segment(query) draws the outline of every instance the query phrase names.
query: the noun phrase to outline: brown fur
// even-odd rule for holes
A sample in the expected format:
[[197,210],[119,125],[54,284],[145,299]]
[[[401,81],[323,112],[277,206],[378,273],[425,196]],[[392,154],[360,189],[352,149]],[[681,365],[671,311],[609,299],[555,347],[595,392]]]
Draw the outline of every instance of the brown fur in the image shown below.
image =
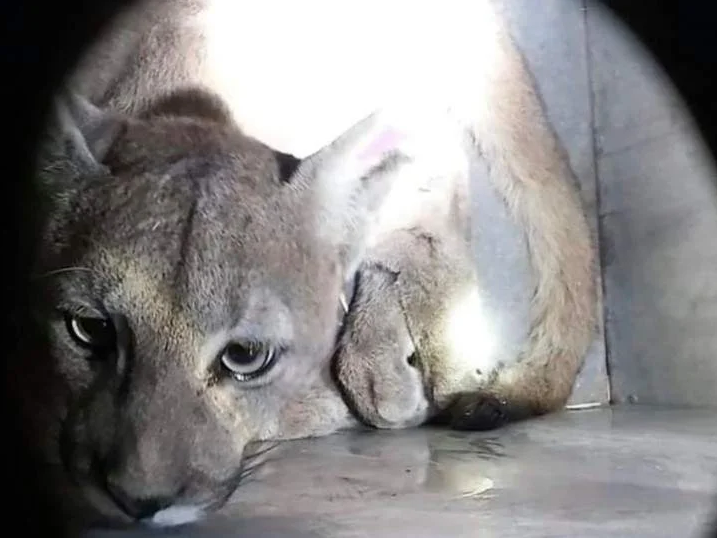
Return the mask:
[[499,66],[487,82],[491,92],[487,97],[491,105],[473,123],[476,144],[490,164],[492,180],[503,196],[514,217],[525,229],[530,257],[536,280],[532,303],[532,326],[526,347],[515,366],[498,373],[489,393],[501,403],[530,415],[547,413],[561,408],[570,397],[574,382],[593,337],[596,312],[595,264],[594,250],[588,225],[582,209],[576,182],[568,163],[567,157],[548,122],[533,81],[523,59],[506,31],[502,29],[496,36],[501,54]]

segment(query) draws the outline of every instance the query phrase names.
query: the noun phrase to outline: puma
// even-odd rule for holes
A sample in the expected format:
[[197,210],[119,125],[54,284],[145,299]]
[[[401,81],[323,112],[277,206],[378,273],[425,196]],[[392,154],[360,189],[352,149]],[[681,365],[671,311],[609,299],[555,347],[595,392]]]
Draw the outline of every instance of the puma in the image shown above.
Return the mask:
[[[42,195],[43,228],[34,266],[36,335],[29,336],[30,355],[11,365],[23,411],[62,501],[89,523],[128,523],[136,520],[158,525],[188,522],[225,503],[260,450],[252,446],[258,432],[333,350],[341,318],[339,297],[360,259],[370,217],[387,191],[391,169],[401,161],[394,152],[372,149],[373,141],[385,127],[375,118],[368,118],[320,152],[301,163],[245,135],[235,123],[222,98],[200,80],[189,81],[193,58],[170,36],[187,21],[188,2],[153,2],[125,15],[85,61],[59,94],[37,160],[37,179]],[[122,44],[110,49],[117,62],[105,61],[100,49],[117,38]],[[194,44],[192,27],[177,38]]]
[[[44,224],[33,273],[36,277],[34,354],[13,365],[19,399],[63,502],[79,503],[102,523],[140,521],[157,525],[185,523],[223,505],[261,450],[256,441],[326,433],[357,423],[343,396],[361,421],[382,427],[415,425],[448,408],[456,426],[478,427],[492,421],[481,402],[493,396],[507,417],[522,408],[538,413],[555,409],[567,398],[591,334],[594,305],[591,241],[567,163],[547,122],[523,62],[487,2],[475,2],[481,32],[475,34],[477,66],[465,80],[435,73],[437,85],[420,85],[426,74],[407,79],[413,99],[390,94],[383,104],[358,106],[316,139],[336,139],[317,152],[282,142],[265,133],[234,78],[242,70],[216,21],[241,21],[241,2],[222,0],[143,1],[121,16],[87,54],[58,97],[37,162]],[[535,279],[531,305],[533,323],[526,348],[512,365],[486,370],[468,392],[440,354],[424,353],[442,333],[427,329],[421,338],[406,339],[407,331],[434,323],[424,305],[440,303],[442,271],[426,249],[438,245],[459,258],[457,278],[472,281],[463,226],[443,225],[455,202],[460,222],[465,214],[467,173],[462,164],[477,155],[490,163],[489,177],[524,232]],[[439,179],[458,152],[454,180],[436,192],[437,218],[414,204],[399,218],[389,218],[386,205],[415,172]],[[391,329],[367,341],[372,347],[387,337],[388,353],[357,356],[345,339],[371,334],[361,314],[390,308]],[[378,399],[364,392],[367,380],[394,360],[404,361],[409,375],[396,370],[395,391],[383,391]],[[357,278],[348,316],[339,305],[343,290]],[[340,135],[337,125],[352,118],[353,127]],[[425,401],[401,396],[425,391]],[[390,259],[388,245],[397,245],[397,261]],[[423,278],[436,285],[419,292]],[[397,302],[406,292],[413,302]]]

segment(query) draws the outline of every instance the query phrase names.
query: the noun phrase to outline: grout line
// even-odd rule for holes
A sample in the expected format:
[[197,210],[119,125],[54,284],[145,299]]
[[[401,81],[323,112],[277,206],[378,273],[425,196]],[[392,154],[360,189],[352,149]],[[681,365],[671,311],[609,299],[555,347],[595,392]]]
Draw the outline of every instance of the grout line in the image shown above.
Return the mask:
[[599,171],[596,119],[596,102],[594,85],[593,58],[590,43],[590,27],[588,13],[588,0],[581,0],[583,17],[583,28],[587,83],[588,83],[589,116],[593,172],[596,207],[596,245],[598,253],[598,268],[602,308],[602,336],[604,348],[604,357],[607,380],[606,387],[608,405],[613,403],[613,394],[611,366],[611,355],[608,335],[607,292],[605,286],[604,269],[602,261],[602,246],[603,227],[600,215],[602,206]]
[[603,149],[600,153],[600,157],[611,157],[617,155],[652,144],[677,135],[679,136],[690,132],[691,126],[688,119],[682,119],[670,120],[671,122],[668,128],[660,129],[655,135],[654,131],[657,129],[650,129],[654,133],[636,139],[621,146],[608,150]]

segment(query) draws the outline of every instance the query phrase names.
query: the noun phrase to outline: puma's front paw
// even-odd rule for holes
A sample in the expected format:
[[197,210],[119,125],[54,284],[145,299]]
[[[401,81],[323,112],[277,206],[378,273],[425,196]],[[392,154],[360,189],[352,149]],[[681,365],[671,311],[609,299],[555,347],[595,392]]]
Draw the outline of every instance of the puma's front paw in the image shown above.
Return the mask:
[[349,356],[345,353],[340,359],[346,362],[337,362],[337,381],[349,406],[360,420],[368,426],[383,429],[397,429],[417,426],[425,421],[429,413],[429,404],[424,393],[423,384],[419,372],[407,361],[389,355],[377,357],[375,362],[362,363],[357,356]]

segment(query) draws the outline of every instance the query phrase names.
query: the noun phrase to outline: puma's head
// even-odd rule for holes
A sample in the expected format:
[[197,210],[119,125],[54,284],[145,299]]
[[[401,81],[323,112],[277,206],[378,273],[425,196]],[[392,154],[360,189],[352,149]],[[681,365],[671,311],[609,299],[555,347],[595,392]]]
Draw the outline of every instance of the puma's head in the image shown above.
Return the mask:
[[247,451],[263,423],[270,421],[313,369],[333,351],[339,320],[339,294],[358,263],[370,217],[387,190],[390,165],[397,160],[393,148],[381,143],[381,122],[368,118],[329,147],[304,161],[290,178],[285,177],[291,160],[244,136],[206,99],[190,95],[163,104],[157,113],[134,119],[98,109],[75,95],[59,98],[48,140],[41,153],[39,179],[49,205],[43,207],[44,225],[35,269],[36,299],[32,304],[40,332],[18,366],[17,384],[48,464],[61,466],[97,512],[117,521],[146,520],[159,523],[191,519],[223,503],[239,484]]

